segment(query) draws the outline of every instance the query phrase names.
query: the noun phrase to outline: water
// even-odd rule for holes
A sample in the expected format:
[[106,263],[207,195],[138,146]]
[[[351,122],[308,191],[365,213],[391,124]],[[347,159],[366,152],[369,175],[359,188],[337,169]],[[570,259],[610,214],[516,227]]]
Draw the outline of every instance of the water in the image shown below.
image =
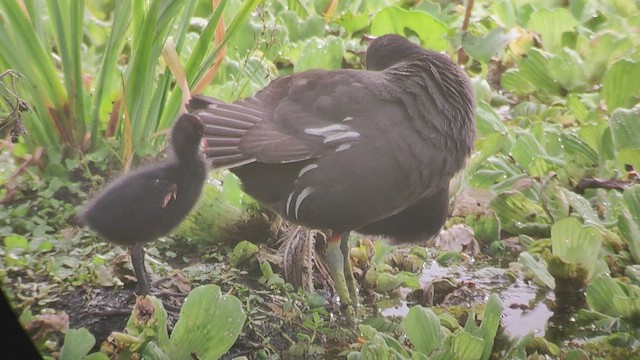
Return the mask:
[[[463,298],[457,299],[462,305],[466,302],[470,305],[477,303],[479,299],[487,299],[490,294],[494,293],[498,294],[503,304],[502,324],[508,334],[514,337],[519,337],[532,333],[538,336],[545,336],[554,313],[555,296],[552,291],[542,289],[536,285],[528,283],[520,279],[513,279],[507,275],[508,269],[488,266],[479,267],[486,264],[469,264],[444,267],[433,261],[425,267],[420,277],[420,282],[424,287],[431,283],[447,279],[462,282],[470,288],[478,296],[473,296],[468,299]],[[394,302],[379,302],[380,312],[383,316],[405,316],[412,305],[404,301]],[[403,289],[402,298],[410,291]],[[385,304],[394,304],[385,308]],[[501,266],[507,266],[504,262]]]

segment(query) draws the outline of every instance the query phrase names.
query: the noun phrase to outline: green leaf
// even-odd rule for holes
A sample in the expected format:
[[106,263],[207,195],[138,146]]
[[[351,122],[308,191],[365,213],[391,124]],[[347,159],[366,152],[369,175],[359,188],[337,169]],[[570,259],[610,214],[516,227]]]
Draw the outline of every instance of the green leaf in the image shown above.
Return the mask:
[[474,234],[474,236],[480,243],[485,244],[489,244],[495,241],[500,241],[500,220],[494,214],[490,214],[476,219],[471,216],[467,217],[466,223],[472,227]]
[[426,355],[430,354],[433,350],[440,348],[444,339],[444,335],[442,331],[438,317],[434,314],[432,310],[419,306],[414,306],[409,311],[403,322],[405,330],[407,336],[418,351]]
[[334,21],[336,23],[344,28],[348,33],[353,33],[365,29],[369,24],[369,15],[365,13],[359,13],[355,14],[350,12],[347,12]]
[[596,227],[588,225],[584,226],[575,218],[571,217],[560,220],[552,226],[551,230],[552,250],[553,254],[558,256],[569,265],[573,264],[578,265],[586,271],[588,275],[587,281],[592,276],[596,265],[601,246],[600,233]]
[[325,38],[320,38],[314,37],[309,39],[302,44],[301,54],[295,65],[295,71],[300,72],[311,69],[326,69],[331,70],[340,69],[343,61],[344,47],[342,39],[340,38],[330,36]]
[[530,29],[540,34],[543,47],[546,51],[555,52],[561,49],[562,45],[562,37],[563,33],[574,30],[578,22],[567,9],[563,8],[550,9],[542,8],[532,13],[529,19],[528,26]]
[[375,15],[371,23],[371,35],[378,36],[394,33],[407,37],[416,36],[420,39],[422,45],[434,50],[439,51],[445,50],[448,46],[447,35],[449,31],[449,27],[426,12],[415,10],[407,10],[397,7],[388,7],[383,9]]
[[[543,225],[548,226],[550,220],[541,205],[537,202],[530,199],[520,192],[514,191],[508,191],[499,194],[491,201],[490,205],[500,219],[503,229],[513,234],[521,234],[526,227],[532,225]],[[543,230],[542,226],[539,230]]]
[[589,87],[583,61],[579,54],[574,50],[566,48],[562,48],[556,55],[556,56],[550,59],[548,68],[550,76],[561,84],[564,89],[571,91],[585,90]]
[[480,135],[485,136],[494,133],[505,134],[509,133],[507,128],[496,112],[491,106],[491,105],[483,101],[479,102],[477,107],[476,122],[476,126],[478,131]]
[[485,63],[489,63],[489,60],[500,52],[511,42],[518,38],[519,34],[517,29],[513,28],[508,31],[506,29],[496,28],[491,31],[485,36],[475,36],[470,32],[465,32],[462,37],[462,46],[466,53],[470,56]]
[[601,222],[600,218],[587,199],[582,196],[571,191],[563,187],[562,191],[569,204],[575,213],[577,213],[586,222],[594,224],[600,224]]
[[516,140],[515,143],[511,149],[511,155],[520,166],[526,169],[531,176],[542,177],[546,176],[549,172],[554,170],[557,168],[556,164],[546,160],[548,157],[543,147],[531,133],[525,133]]
[[479,331],[476,335],[480,336],[483,340],[482,360],[488,360],[492,351],[494,342],[500,323],[501,316],[503,309],[503,307],[499,297],[495,293],[491,295],[482,315],[482,322],[480,326]]
[[640,144],[637,139],[640,139],[640,109],[630,109],[632,110],[622,109],[618,109],[614,111],[609,120],[610,128],[617,159],[620,167],[624,169],[624,165],[629,164],[635,168],[640,170]]
[[249,241],[243,240],[235,246],[233,251],[230,256],[229,260],[229,264],[234,267],[235,267],[241,264],[254,256],[259,252],[259,247]]
[[215,285],[205,285],[194,289],[186,299],[180,312],[180,316],[172,333],[166,353],[173,360],[192,359],[194,355],[202,359],[217,359],[227,352],[235,342],[244,324],[246,316],[242,309],[242,304],[236,297],[229,295],[222,295],[219,287]]
[[569,133],[562,133],[560,140],[562,145],[567,153],[573,155],[573,156],[582,160],[586,163],[587,166],[595,166],[598,161],[598,153],[588,144],[579,137],[573,134]]
[[616,282],[609,274],[604,274],[594,278],[588,287],[586,293],[586,300],[589,306],[594,310],[610,316],[627,318],[635,316],[640,312],[640,287],[633,285],[627,285]]
[[324,29],[325,23],[323,17],[316,15],[312,15],[302,19],[295,13],[291,11],[283,11],[278,15],[279,19],[283,22],[287,29],[289,40],[293,42],[304,40],[313,37],[324,37]]
[[624,191],[624,206],[621,211],[618,221],[618,227],[623,239],[627,242],[631,256],[635,262],[635,263],[640,264],[640,185],[636,185]]
[[78,329],[69,329],[65,335],[64,343],[60,351],[59,360],[74,360],[83,359],[95,345],[95,338],[88,330],[84,328]]
[[554,79],[549,74],[550,61],[555,56],[536,48],[532,48],[525,57],[518,62],[519,70],[510,69],[504,73],[501,82],[503,87],[519,94],[541,93],[548,95],[560,95],[562,92],[562,86]]
[[640,78],[640,62],[623,59],[612,64],[603,76],[602,83],[602,97],[605,101],[607,105],[609,113],[613,113],[618,107],[627,108],[631,106],[636,102],[635,98],[640,95],[640,83],[636,80]]
[[472,335],[466,331],[462,331],[451,338],[451,348],[452,352],[456,354],[458,359],[472,360],[481,359],[483,355],[483,351],[484,343],[483,339]]
[[552,275],[548,271],[546,265],[540,262],[535,260],[531,254],[527,252],[522,252],[519,256],[518,261],[524,265],[534,276],[534,280],[538,283],[546,286],[551,289],[555,289],[555,280]]
[[29,244],[27,238],[23,236],[14,234],[6,237],[5,236],[4,242],[5,248],[8,250],[19,249],[28,250],[29,246]]

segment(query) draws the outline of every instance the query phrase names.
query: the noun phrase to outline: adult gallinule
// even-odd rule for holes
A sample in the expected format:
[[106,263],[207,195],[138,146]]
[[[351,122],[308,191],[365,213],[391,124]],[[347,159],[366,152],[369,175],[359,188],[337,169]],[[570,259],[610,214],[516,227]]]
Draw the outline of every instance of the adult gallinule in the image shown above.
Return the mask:
[[144,244],[166,234],[182,222],[198,200],[206,177],[206,164],[199,149],[203,134],[203,125],[197,117],[189,114],[182,114],[176,122],[172,130],[171,144],[173,152],[167,160],[153,165],[140,168],[117,179],[109,185],[88,204],[80,215],[82,221],[108,241],[118,244],[129,246],[133,265],[138,283],[137,292],[141,295],[148,295],[150,291],[144,264]]
[[253,96],[231,103],[201,96],[195,97],[189,103],[189,111],[203,120],[208,147],[204,154],[214,167],[229,167],[241,179],[244,190],[267,207],[290,221],[313,228],[332,230],[327,252],[327,260],[342,303],[358,303],[347,251],[349,231],[386,236],[398,242],[425,240],[438,232],[446,221],[450,180],[463,166],[472,149],[475,136],[475,107],[473,93],[467,76],[449,57],[423,48],[398,35],[386,35],[371,41],[366,57],[368,71],[348,70],[311,70],[277,79]]

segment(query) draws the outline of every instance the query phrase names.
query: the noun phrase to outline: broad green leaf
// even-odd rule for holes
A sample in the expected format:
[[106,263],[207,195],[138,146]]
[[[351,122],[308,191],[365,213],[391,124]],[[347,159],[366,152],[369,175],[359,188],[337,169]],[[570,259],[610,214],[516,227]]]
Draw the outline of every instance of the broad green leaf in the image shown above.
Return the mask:
[[148,342],[144,348],[140,350],[139,354],[141,359],[156,360],[171,360],[158,345],[157,343],[153,342]]
[[341,38],[331,37],[321,38],[313,37],[304,42],[301,49],[301,54],[295,65],[295,71],[300,72],[311,69],[316,69],[316,68],[332,70],[340,69],[343,61],[344,47],[342,39]]
[[474,336],[464,330],[451,338],[451,349],[454,354],[456,354],[457,358],[460,359],[472,360],[481,359],[483,355],[483,350],[484,342],[482,338]]
[[506,29],[496,28],[488,33],[486,36],[476,36],[469,32],[465,32],[462,37],[462,44],[463,48],[467,54],[476,59],[486,63],[493,57],[499,53],[510,43],[516,39],[519,35],[518,31],[514,28],[508,31]]
[[531,133],[525,133],[516,140],[510,152],[515,161],[522,167],[527,170],[530,175],[542,177],[547,175],[549,171],[555,169],[554,165],[549,163],[544,160],[546,153],[543,147]]
[[483,345],[482,360],[488,360],[492,351],[494,342],[500,323],[503,307],[499,297],[494,292],[489,299],[482,315],[482,321],[477,335],[483,339]]
[[548,68],[550,76],[561,84],[564,89],[571,91],[585,90],[589,87],[583,61],[579,54],[575,51],[564,47],[562,50],[556,53],[556,56],[550,59]]
[[500,0],[491,4],[491,11],[501,20],[503,25],[508,28],[514,28],[517,24],[516,6],[513,0]]
[[[243,195],[239,187],[234,194],[239,195],[231,200],[227,196],[230,192],[222,193],[218,187],[210,185],[205,185],[203,189],[201,197],[196,207],[179,226],[175,233],[185,237],[194,242],[221,242],[228,238],[231,232],[236,230],[237,223],[247,219],[248,214],[241,209],[247,209],[246,200],[253,200],[247,195]],[[225,182],[222,189],[227,190],[227,186],[232,187]],[[237,206],[243,206],[239,209]]]
[[601,221],[596,212],[593,208],[589,201],[582,196],[571,191],[563,187],[562,191],[572,209],[583,218],[584,221],[589,223],[596,224],[600,224]]
[[525,227],[529,225],[543,225],[548,226],[550,220],[541,205],[537,202],[530,199],[520,192],[514,191],[509,191],[498,194],[491,202],[490,206],[496,213],[501,220],[503,229],[513,234],[520,234]]
[[610,316],[619,317],[630,317],[640,313],[640,288],[634,285],[627,285],[617,282],[606,274],[595,277],[587,288],[586,295],[586,300],[589,306],[594,310]]
[[540,34],[543,47],[546,51],[555,52],[561,49],[562,43],[562,37],[563,33],[574,30],[578,22],[569,11],[563,8],[550,9],[542,8],[532,13],[529,19],[528,26],[530,29]]
[[234,247],[234,249],[229,258],[229,263],[232,267],[236,267],[254,256],[259,252],[259,247],[249,241],[243,240]]
[[623,239],[627,242],[631,256],[636,263],[640,265],[640,185],[636,185],[624,191],[624,205],[618,220],[618,227]]
[[500,181],[505,179],[506,175],[504,171],[496,170],[478,170],[472,173],[472,177],[470,183],[473,187],[480,188],[488,188]]
[[482,101],[479,102],[477,107],[476,122],[476,126],[478,131],[480,135],[484,136],[488,135],[492,133],[496,133],[505,134],[509,131],[494,109],[487,102]]
[[577,94],[569,94],[567,97],[567,106],[579,122],[583,122],[586,121],[589,115],[589,112],[586,106]]
[[383,9],[376,14],[371,22],[371,34],[377,36],[393,33],[404,36],[417,35],[424,47],[438,51],[444,50],[448,47],[447,34],[449,31],[449,27],[426,12],[414,10],[407,10],[397,7],[388,7]]
[[618,322],[619,324],[619,318],[607,315],[597,311],[588,310],[584,309],[580,309],[577,314],[577,319],[593,325],[595,329],[607,332],[611,332]]
[[622,34],[612,31],[605,31],[596,34],[585,39],[584,50],[580,52],[583,54],[585,65],[585,71],[590,82],[597,83],[601,81],[603,75],[610,65],[610,62],[614,61],[624,56],[634,46],[631,38]]
[[562,92],[562,87],[556,80],[550,77],[548,68],[553,55],[538,49],[533,48],[528,52],[527,57],[521,59],[518,64],[520,68],[516,70],[511,69],[504,73],[501,82],[503,87],[519,94],[539,93],[547,95],[560,95]]
[[83,358],[83,360],[109,360],[109,357],[103,353],[101,352],[97,352],[90,354]]
[[474,236],[480,243],[487,244],[500,240],[500,219],[494,215],[490,214],[476,219],[472,215],[468,216],[466,222],[473,230]]
[[635,102],[635,98],[640,95],[640,82],[636,81],[640,76],[640,62],[623,59],[612,64],[603,76],[602,83],[602,97],[605,101],[607,105],[609,113],[613,113],[618,107],[627,108],[632,106]]
[[[151,340],[155,342],[162,347],[167,347],[169,337],[167,330],[167,313],[163,306],[162,301],[154,296],[147,296],[145,297],[137,297],[135,306],[127,323],[127,333],[119,333],[122,338],[127,339],[124,343],[129,343],[134,348],[131,350],[137,350],[140,341]],[[150,315],[149,308],[154,308]]]
[[466,171],[470,174],[476,173],[477,169],[485,163],[488,158],[496,154],[501,149],[506,146],[509,146],[509,142],[506,134],[496,133],[492,133],[478,140],[476,144],[477,153],[473,155],[467,163]]
[[620,167],[624,169],[624,165],[629,164],[635,168],[640,170],[640,142],[637,141],[640,139],[640,109],[619,109],[614,111],[609,120],[612,138],[616,153],[617,160]]
[[569,201],[564,193],[564,188],[562,188],[557,180],[552,180],[543,187],[541,195],[542,202],[545,209],[552,218],[554,222],[567,217],[570,215],[570,206]]
[[341,26],[349,33],[353,33],[361,30],[366,28],[369,24],[369,15],[365,13],[353,13],[349,12],[337,18],[334,22]]
[[29,243],[26,237],[19,235],[14,234],[8,236],[4,238],[4,245],[6,249],[7,250],[20,249],[27,250],[29,247]]
[[246,316],[242,309],[242,304],[236,297],[229,295],[222,295],[220,288],[216,285],[204,285],[193,290],[186,299],[180,312],[180,316],[171,335],[166,353],[173,360],[192,359],[194,355],[202,359],[217,359],[227,352],[235,342],[244,324]]
[[298,15],[291,11],[283,11],[278,15],[279,19],[283,22],[287,29],[289,40],[293,42],[304,40],[313,37],[320,37],[324,36],[324,29],[325,23],[322,17],[317,15],[312,15],[302,19]]
[[60,351],[59,360],[74,360],[83,359],[95,345],[95,338],[88,330],[84,328],[78,329],[71,329],[66,332],[64,339],[64,343]]
[[360,325],[359,328],[363,338],[367,340],[360,351],[356,352],[351,352],[347,357],[347,359],[364,359],[362,360],[376,359],[383,360],[392,358],[403,359],[409,359],[409,354],[397,340],[392,337],[378,331],[373,327],[366,325]]
[[589,277],[592,275],[596,265],[601,246],[600,233],[598,229],[594,226],[588,225],[584,226],[575,218],[569,217],[559,221],[551,227],[552,250],[554,255],[558,256],[569,265],[578,265],[586,271]]
[[414,306],[409,311],[403,322],[405,333],[415,347],[417,351],[427,355],[436,349],[440,348],[444,339],[444,335],[442,331],[438,317],[434,314],[432,310],[419,306]]
[[534,276],[534,280],[538,283],[546,286],[551,289],[555,289],[555,280],[552,275],[548,271],[546,265],[539,262],[535,260],[531,254],[527,252],[522,252],[519,256],[518,261],[524,265]]

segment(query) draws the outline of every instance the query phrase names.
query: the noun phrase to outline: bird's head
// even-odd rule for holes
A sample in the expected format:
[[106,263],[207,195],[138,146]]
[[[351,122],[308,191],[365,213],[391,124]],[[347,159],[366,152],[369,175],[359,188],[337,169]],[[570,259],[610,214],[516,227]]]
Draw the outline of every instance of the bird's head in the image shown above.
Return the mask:
[[425,49],[401,36],[393,34],[388,34],[376,38],[372,40],[367,49],[366,60],[367,70],[380,71],[405,60],[413,56],[425,54]]
[[197,116],[190,114],[182,114],[177,120],[172,131],[172,143],[175,153],[179,158],[183,155],[188,156],[197,153],[204,134],[204,128],[202,122]]

